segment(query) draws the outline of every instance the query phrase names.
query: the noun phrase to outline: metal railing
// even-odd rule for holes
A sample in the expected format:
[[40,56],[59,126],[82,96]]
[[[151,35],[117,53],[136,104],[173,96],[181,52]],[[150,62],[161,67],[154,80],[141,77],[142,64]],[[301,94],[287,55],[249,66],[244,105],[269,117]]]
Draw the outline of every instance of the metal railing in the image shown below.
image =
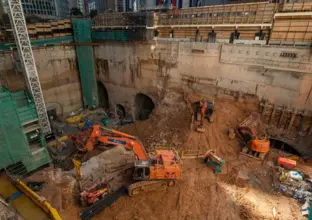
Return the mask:
[[151,18],[152,13],[144,12],[128,12],[124,13],[104,13],[97,16],[93,19],[93,28],[120,28],[125,27],[123,28],[130,27],[146,27],[148,23],[147,20],[148,17]]

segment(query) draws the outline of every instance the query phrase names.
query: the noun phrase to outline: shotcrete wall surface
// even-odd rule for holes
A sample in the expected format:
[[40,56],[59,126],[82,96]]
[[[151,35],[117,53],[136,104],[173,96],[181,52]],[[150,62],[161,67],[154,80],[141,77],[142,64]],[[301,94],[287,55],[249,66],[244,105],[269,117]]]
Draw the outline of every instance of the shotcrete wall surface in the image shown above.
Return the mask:
[[[256,96],[259,100],[266,99],[277,105],[284,105],[289,108],[312,110],[311,96],[312,82],[311,50],[307,48],[278,47],[206,43],[198,42],[183,42],[163,40],[139,42],[137,41],[125,42],[106,41],[94,47],[95,64],[97,80],[101,82],[107,90],[108,98],[110,106],[119,104],[125,107],[126,112],[135,116],[136,107],[135,102],[136,95],[141,93],[151,98],[156,107],[168,88],[182,92],[196,92],[209,96],[218,96],[223,94]],[[74,47],[55,46],[35,49],[34,54],[45,100],[47,104],[56,102],[62,105],[65,114],[82,106],[81,90],[75,51]],[[0,84],[8,86],[11,91],[17,91],[25,88],[25,82],[18,62],[18,55],[11,52],[2,52],[0,56]],[[58,115],[62,110],[57,107]]]
[[162,41],[140,42],[104,42],[99,46],[94,46],[98,80],[104,84],[108,92],[109,100],[114,103],[118,103],[124,105],[126,109],[134,114],[135,102],[135,97],[139,92],[147,95],[157,104],[167,89],[172,89],[184,92],[194,91],[205,95],[216,96],[224,94],[257,96],[259,100],[267,99],[274,104],[281,105],[291,108],[312,110],[311,96],[312,80],[311,51],[307,48],[278,47],[260,46],[207,43],[197,42],[182,42],[163,40]]
[[[44,98],[48,108],[52,106],[52,108],[56,108],[58,114],[60,115],[63,110],[64,115],[81,107],[82,105],[81,90],[75,51],[74,47],[55,46],[53,47],[48,47],[36,49],[33,50]],[[26,88],[25,79],[21,71],[20,65],[17,53],[6,52],[1,54],[0,55],[0,84],[8,87],[12,92],[24,89]]]

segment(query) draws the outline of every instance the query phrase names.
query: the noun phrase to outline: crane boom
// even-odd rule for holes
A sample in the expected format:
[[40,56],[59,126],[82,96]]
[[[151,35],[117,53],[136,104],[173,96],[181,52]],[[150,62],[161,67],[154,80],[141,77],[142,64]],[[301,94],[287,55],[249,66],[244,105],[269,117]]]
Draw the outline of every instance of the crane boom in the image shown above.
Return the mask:
[[37,70],[28,33],[25,19],[22,6],[20,0],[8,0],[9,11],[10,19],[18,51],[19,55],[27,82],[28,87],[34,99],[35,104],[39,119],[40,126],[44,134],[51,134],[51,129],[44,100]]

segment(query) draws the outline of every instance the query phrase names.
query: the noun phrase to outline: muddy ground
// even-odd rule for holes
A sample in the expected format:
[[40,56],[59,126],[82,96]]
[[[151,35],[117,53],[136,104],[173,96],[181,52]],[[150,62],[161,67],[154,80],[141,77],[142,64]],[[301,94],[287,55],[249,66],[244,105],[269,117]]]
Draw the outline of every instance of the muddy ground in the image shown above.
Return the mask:
[[[118,219],[122,220],[139,219],[163,220],[172,219],[205,219],[214,220],[253,219],[273,219],[273,208],[277,214],[276,219],[304,219],[300,212],[301,207],[296,200],[277,194],[274,179],[275,172],[274,157],[278,152],[271,154],[264,163],[239,155],[240,147],[237,139],[230,140],[227,134],[228,129],[235,127],[251,113],[258,111],[258,106],[235,100],[231,98],[220,98],[215,102],[216,110],[213,123],[205,123],[206,132],[202,133],[189,130],[191,121],[190,113],[181,96],[173,94],[166,98],[162,102],[154,111],[148,120],[137,122],[120,130],[136,136],[142,140],[146,148],[150,150],[150,146],[159,144],[172,146],[176,148],[188,150],[203,150],[214,149],[220,157],[226,161],[221,174],[216,175],[199,159],[184,159],[182,178],[174,187],[162,191],[152,192],[135,197],[124,197],[120,199],[111,207],[105,209],[93,219]],[[75,204],[59,211],[64,219],[78,219],[77,213],[82,209]],[[300,164],[299,167],[308,173],[312,173],[310,167],[305,164]]]

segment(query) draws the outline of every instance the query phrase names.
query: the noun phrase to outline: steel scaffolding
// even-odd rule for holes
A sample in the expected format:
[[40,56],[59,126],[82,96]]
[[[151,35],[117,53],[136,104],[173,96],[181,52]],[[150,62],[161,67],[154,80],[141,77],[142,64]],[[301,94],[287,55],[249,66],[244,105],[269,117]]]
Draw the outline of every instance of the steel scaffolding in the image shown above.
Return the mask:
[[25,20],[22,6],[20,0],[8,0],[9,12],[11,22],[18,51],[25,74],[27,81],[29,89],[33,96],[35,103],[36,108],[39,118],[39,122],[43,133],[47,134],[51,133],[51,129],[44,100],[40,83],[35,62],[30,41]]

